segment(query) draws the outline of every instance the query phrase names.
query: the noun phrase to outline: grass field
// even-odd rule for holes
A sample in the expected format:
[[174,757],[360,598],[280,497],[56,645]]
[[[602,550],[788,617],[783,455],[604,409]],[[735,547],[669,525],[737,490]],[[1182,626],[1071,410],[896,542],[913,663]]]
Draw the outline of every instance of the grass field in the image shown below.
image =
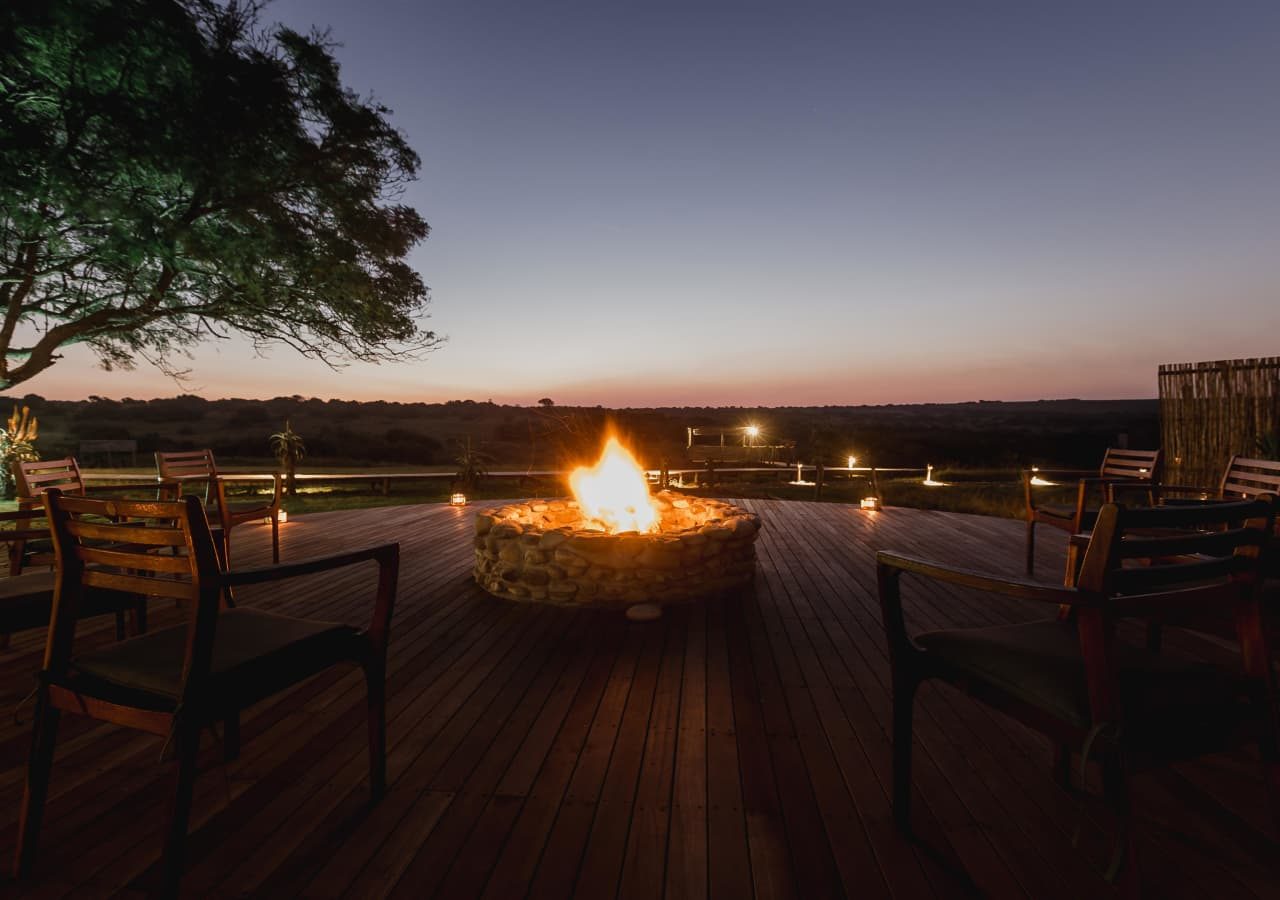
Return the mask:
[[[885,505],[1021,518],[1025,507],[1022,484],[1016,472],[998,469],[938,469],[933,475],[944,486],[925,486],[920,475],[879,479],[881,495]],[[339,485],[300,486],[296,495],[286,497],[282,506],[292,515],[332,510],[447,502],[452,489],[452,480],[446,477],[427,481],[393,482],[390,494],[382,494],[373,482],[355,481]],[[722,482],[709,487],[681,488],[692,495],[854,503],[874,492],[867,478],[834,475],[825,483],[819,497],[814,486],[786,484],[782,476],[768,480]],[[517,497],[544,497],[565,495],[568,489],[557,479],[487,478],[467,496],[472,503]],[[390,472],[450,472],[449,467],[384,466],[367,468],[345,467],[325,468],[327,474],[376,474]],[[1038,488],[1038,502],[1073,502],[1075,485]],[[232,487],[233,497],[250,503],[253,498],[265,499],[267,492],[243,484]],[[112,474],[129,475],[142,482],[154,476],[154,469],[111,469]],[[0,504],[0,508],[14,508],[11,502]]]

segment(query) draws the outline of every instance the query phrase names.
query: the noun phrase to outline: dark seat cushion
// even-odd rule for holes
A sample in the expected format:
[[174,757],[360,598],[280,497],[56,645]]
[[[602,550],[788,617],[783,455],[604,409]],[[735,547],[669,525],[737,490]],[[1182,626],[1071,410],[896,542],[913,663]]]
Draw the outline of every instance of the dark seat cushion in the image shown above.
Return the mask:
[[[981,680],[1022,701],[1083,729],[1092,724],[1086,678],[1075,624],[1051,619],[1030,623],[932,632],[919,635],[916,640],[933,658],[964,677]],[[1116,637],[1115,656],[1126,723],[1157,728],[1173,719],[1189,722],[1204,718],[1203,713],[1219,714],[1236,705],[1240,695],[1238,678],[1232,673],[1215,665],[1178,659],[1134,645]]]
[[[272,692],[270,688],[287,685],[342,659],[354,658],[358,651],[358,630],[346,625],[295,618],[248,608],[221,611],[218,618],[211,671],[211,693],[226,702]],[[76,658],[73,667],[78,676],[88,676],[93,681],[171,698],[179,697],[186,650],[187,625],[179,625],[122,641]]]
[[[1075,516],[1076,508],[1074,504],[1050,504],[1036,507],[1035,511],[1038,519],[1047,519],[1060,520],[1064,523],[1070,523]],[[1082,515],[1081,528],[1090,530],[1096,521],[1098,514],[1098,509],[1086,509]]]

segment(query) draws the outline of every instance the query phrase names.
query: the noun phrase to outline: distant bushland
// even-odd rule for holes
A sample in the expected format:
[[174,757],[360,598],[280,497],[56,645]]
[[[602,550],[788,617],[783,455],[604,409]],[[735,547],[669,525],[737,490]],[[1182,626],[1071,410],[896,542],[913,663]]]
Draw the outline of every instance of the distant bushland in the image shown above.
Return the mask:
[[295,397],[207,400],[190,395],[152,400],[93,398],[81,401],[54,401],[31,395],[21,399],[40,417],[41,433],[37,448],[45,458],[76,452],[82,440],[137,439],[140,451],[210,447],[222,458],[253,464],[273,462],[267,438],[286,418],[308,444],[307,467],[378,465],[435,466],[451,464],[450,446],[468,438],[503,468],[560,468],[594,455],[606,429],[618,430],[648,467],[687,465],[686,428],[732,429],[755,423],[762,429],[761,442],[795,442],[783,455],[793,461],[843,466],[851,453],[862,463],[885,467],[922,465],[1014,468],[1030,464],[1096,467],[1104,449],[1124,441],[1134,448],[1156,447],[1160,437],[1157,400],[1000,402],[907,405],[755,408],[676,408],[524,407],[469,400],[436,403],[364,402]]

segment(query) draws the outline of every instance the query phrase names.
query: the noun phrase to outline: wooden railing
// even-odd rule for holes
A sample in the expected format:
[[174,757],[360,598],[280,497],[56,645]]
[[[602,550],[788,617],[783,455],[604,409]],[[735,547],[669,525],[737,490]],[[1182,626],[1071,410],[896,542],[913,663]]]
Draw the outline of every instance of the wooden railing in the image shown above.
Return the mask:
[[[830,475],[862,475],[875,484],[878,475],[920,473],[926,472],[925,467],[839,467],[796,464],[789,466],[684,466],[665,469],[665,473],[669,486],[694,486],[715,482],[724,476],[770,475],[776,478],[788,478],[797,482],[810,482],[818,489]],[[435,472],[378,472],[298,473],[295,477],[298,485],[343,484],[368,484],[372,490],[389,495],[393,483],[432,481],[452,481],[457,478],[452,471]],[[550,469],[500,470],[487,472],[484,479],[566,479],[570,470]],[[140,481],[139,474],[99,472],[83,471],[84,480],[92,485]],[[270,482],[276,475],[271,472],[253,473],[228,473],[221,476],[224,480],[235,483]],[[646,475],[652,484],[662,485],[663,469],[648,469]]]

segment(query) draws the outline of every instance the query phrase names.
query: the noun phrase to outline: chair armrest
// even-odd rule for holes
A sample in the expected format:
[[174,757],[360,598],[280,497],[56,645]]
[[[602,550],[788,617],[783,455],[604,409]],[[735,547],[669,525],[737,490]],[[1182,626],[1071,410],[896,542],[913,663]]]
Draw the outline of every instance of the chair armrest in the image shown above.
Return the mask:
[[[240,521],[245,521],[242,511],[233,510],[227,498],[226,486],[229,482],[221,476],[217,476],[212,480],[220,517],[224,528],[228,529]],[[256,507],[255,510],[267,510],[273,517],[279,513],[283,494],[283,479],[279,472],[270,473],[273,484],[273,495],[271,501],[261,507]]]
[[378,587],[374,610],[368,633],[376,655],[384,664],[391,616],[393,612],[398,575],[400,544],[389,543],[349,552],[249,569],[231,570],[221,574],[220,580],[225,587],[258,584],[327,571],[367,561],[376,561],[379,568]]
[[398,563],[399,543],[389,543],[358,550],[307,559],[299,561],[252,568],[230,570],[221,574],[220,579],[225,586],[234,587],[270,582],[317,573],[367,561],[376,561],[381,565],[389,563]]
[[1136,492],[1144,494],[1147,505],[1153,506],[1157,504],[1161,493],[1161,487],[1159,483],[1153,480],[1116,478],[1107,478],[1102,486],[1104,493],[1104,501],[1108,503],[1122,502],[1116,499],[1118,495],[1130,494]]
[[944,565],[930,561],[881,550],[877,555],[877,569],[892,577],[905,572],[934,580],[987,591],[1009,597],[1058,605],[1063,604],[1083,606],[1096,605],[1090,596],[1072,588],[1044,584],[1027,579],[998,577],[965,568]]
[[879,600],[893,671],[898,672],[911,665],[911,659],[924,652],[907,633],[902,610],[900,576],[905,572],[963,586],[988,590],[1002,595],[1059,605],[1080,603],[1084,596],[1074,589],[1045,585],[1020,579],[1002,579],[970,570],[940,565],[930,561],[905,556],[881,550],[877,555],[877,576]]

